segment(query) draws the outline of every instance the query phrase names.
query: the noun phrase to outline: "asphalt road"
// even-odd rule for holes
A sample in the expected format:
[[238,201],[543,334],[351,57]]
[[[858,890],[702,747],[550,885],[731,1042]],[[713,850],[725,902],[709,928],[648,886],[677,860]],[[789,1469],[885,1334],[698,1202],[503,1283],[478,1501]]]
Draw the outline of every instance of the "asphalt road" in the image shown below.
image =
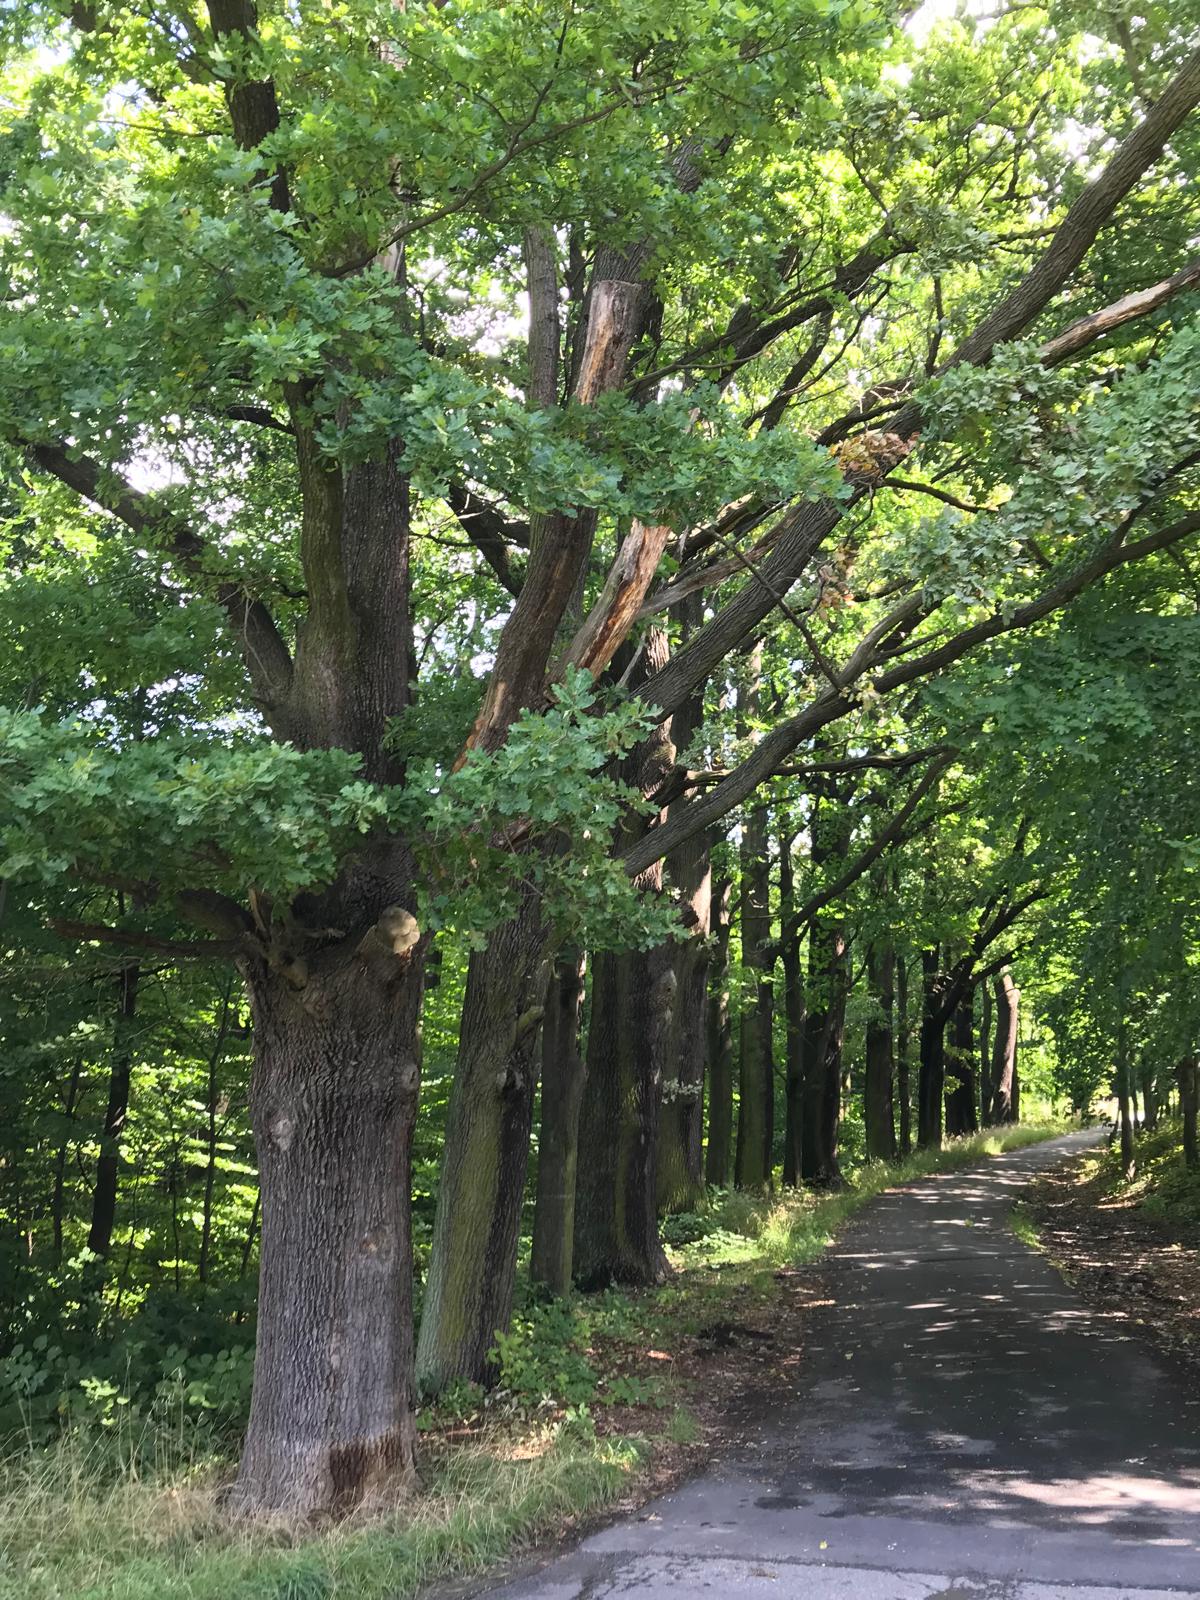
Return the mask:
[[1005,1218],[1028,1176],[1097,1137],[1076,1134],[882,1196],[862,1213],[831,1254],[834,1304],[816,1316],[797,1386],[766,1415],[749,1418],[740,1453],[541,1568],[475,1593],[491,1600],[591,1600],[631,1595],[664,1600],[711,1593],[730,1600],[793,1596],[819,1600],[1152,1600],[1200,1593],[1200,1385],[1151,1349],[1129,1323],[1091,1313],[1043,1258],[1016,1239]]

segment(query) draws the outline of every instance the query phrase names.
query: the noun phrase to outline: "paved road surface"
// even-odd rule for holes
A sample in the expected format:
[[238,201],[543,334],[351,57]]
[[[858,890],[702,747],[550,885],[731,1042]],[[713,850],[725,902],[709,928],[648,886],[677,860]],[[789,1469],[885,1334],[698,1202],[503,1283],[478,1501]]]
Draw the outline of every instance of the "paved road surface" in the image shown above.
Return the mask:
[[836,1304],[815,1320],[798,1387],[768,1416],[751,1422],[742,1452],[534,1573],[476,1593],[491,1600],[603,1600],[614,1595],[669,1600],[691,1595],[743,1600],[1165,1600],[1166,1595],[1200,1597],[1200,1385],[1157,1355],[1126,1325],[1090,1313],[1043,1258],[1020,1243],[1005,1223],[1009,1205],[1029,1176],[1096,1137],[1077,1134],[883,1196],[865,1210],[831,1254]]

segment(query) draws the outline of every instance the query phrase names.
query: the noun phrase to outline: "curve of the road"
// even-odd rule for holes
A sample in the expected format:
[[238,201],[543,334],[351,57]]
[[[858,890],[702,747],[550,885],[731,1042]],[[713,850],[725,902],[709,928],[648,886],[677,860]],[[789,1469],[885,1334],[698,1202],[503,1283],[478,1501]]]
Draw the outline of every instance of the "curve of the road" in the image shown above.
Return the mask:
[[1151,1349],[1130,1324],[1090,1312],[1046,1260],[1012,1234],[1007,1212],[1029,1178],[1097,1137],[1082,1132],[884,1194],[863,1211],[830,1253],[832,1304],[816,1316],[797,1387],[749,1424],[742,1451],[536,1572],[475,1593],[491,1600],[599,1600],[621,1594],[660,1600],[713,1593],[735,1600],[1145,1600],[1200,1595],[1200,1393],[1194,1379]]

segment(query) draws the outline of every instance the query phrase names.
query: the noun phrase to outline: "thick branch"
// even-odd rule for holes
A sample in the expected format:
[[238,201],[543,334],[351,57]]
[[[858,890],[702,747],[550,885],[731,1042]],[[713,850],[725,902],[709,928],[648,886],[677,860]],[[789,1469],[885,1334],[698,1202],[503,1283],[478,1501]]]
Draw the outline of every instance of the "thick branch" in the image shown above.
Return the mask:
[[1039,356],[1044,366],[1053,367],[1068,359],[1105,334],[1129,322],[1157,310],[1177,294],[1200,284],[1200,261],[1194,261],[1170,277],[1148,288],[1132,292],[1112,304],[1077,320],[1039,349]]
[[[668,821],[622,855],[628,872],[634,877],[697,831],[714,825],[772,775],[783,760],[805,740],[853,710],[855,703],[850,687],[869,670],[875,654],[867,636],[839,676],[845,687],[837,694],[831,688],[796,715],[777,725],[762,739],[749,758],[709,792],[676,809]],[[1200,529],[1200,512],[1195,512],[1134,542],[1121,544],[1119,537],[1108,542],[1097,555],[1032,601],[986,619],[954,636],[935,650],[872,678],[871,689],[878,696],[952,665],[980,644],[1030,625],[1063,608],[1082,591],[1111,572],[1167,548]],[[896,626],[894,618],[885,619],[888,633]],[[871,631],[877,644],[883,624]]]
[[[1088,184],[1068,210],[1044,254],[1025,277],[960,345],[939,370],[963,363],[985,364],[998,343],[1015,337],[1044,310],[1085,257],[1097,235],[1135,184],[1158,160],[1168,140],[1200,100],[1200,51],[1193,53],[1140,124],[1119,145],[1099,175]],[[762,586],[747,585],[641,691],[642,698],[669,713],[709,674],[726,653],[753,633],[775,604]],[[862,490],[848,503],[825,501],[789,508],[777,525],[775,550],[762,572],[773,592],[785,595]],[[888,427],[904,439],[917,435],[921,425],[920,406],[911,401],[894,416]]]
[[[279,110],[274,84],[270,79],[236,81],[227,77],[224,84],[227,106],[236,141],[242,150],[253,151],[279,127]],[[254,40],[258,26],[257,10],[252,0],[208,0],[208,11],[216,41],[235,35],[247,44]],[[280,170],[275,172],[271,180],[271,202],[276,211],[287,212],[290,204],[286,175]]]
[[[451,483],[447,490],[446,499],[461,527],[484,558],[504,588],[514,596],[520,595],[521,578],[513,569],[509,553],[509,542],[520,542],[513,539],[514,528],[496,509],[460,483]],[[524,526],[524,542],[529,542],[528,528]]]
[[[1200,50],[1193,53],[1142,120],[1119,145],[1098,176],[1082,190],[1055,231],[1049,247],[1025,277],[959,346],[939,371],[960,363],[985,364],[997,344],[1013,339],[1049,304],[1081,262],[1121,201],[1160,158],[1168,140],[1200,101]],[[912,407],[914,424],[917,420],[917,407]]]
[[562,666],[573,665],[588,670],[596,678],[602,673],[639,616],[641,606],[671,535],[668,525],[649,525],[635,521],[619,549],[599,597],[564,654]]

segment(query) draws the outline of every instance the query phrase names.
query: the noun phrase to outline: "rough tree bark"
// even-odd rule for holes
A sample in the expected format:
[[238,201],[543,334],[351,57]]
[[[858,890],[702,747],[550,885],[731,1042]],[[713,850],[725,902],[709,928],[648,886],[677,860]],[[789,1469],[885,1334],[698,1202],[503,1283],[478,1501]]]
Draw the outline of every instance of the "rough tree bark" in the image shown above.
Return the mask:
[[1017,1064],[1017,1038],[1019,1022],[1019,992],[1010,970],[1006,966],[995,978],[993,987],[996,1016],[991,1075],[992,1095],[989,1121],[994,1124],[1010,1123],[1015,1120],[1014,1090]]
[[572,1279],[574,1222],[579,1120],[584,1084],[584,1065],[580,1037],[587,959],[582,952],[571,950],[559,955],[549,981],[542,1031],[542,1080],[535,1206],[529,1277],[560,1297],[569,1293]]
[[823,998],[807,1012],[804,1043],[805,1089],[802,1133],[802,1175],[805,1182],[818,1187],[838,1187],[842,1181],[838,1151],[841,1114],[842,1058],[847,980],[845,936],[841,925],[822,927],[819,919],[810,936],[809,991]]
[[704,1073],[707,1050],[707,999],[711,889],[711,871],[707,839],[688,841],[667,862],[691,935],[674,944],[675,990],[658,1128],[657,1185],[660,1211],[677,1211],[691,1208],[703,1192],[702,1146]]
[[641,1285],[662,1281],[669,1270],[657,1223],[656,1128],[663,1063],[669,1047],[676,972],[669,945],[646,951],[600,952],[594,958],[575,1223],[575,1277],[583,1289],[614,1283]]
[[1154,1131],[1158,1126],[1159,1116],[1159,1090],[1154,1063],[1148,1051],[1143,1055],[1140,1065],[1140,1074],[1142,1085],[1144,1125],[1148,1132]]
[[398,962],[390,973],[353,957],[309,976],[301,986],[263,962],[246,963],[257,1049],[250,1107],[259,1157],[263,1222],[255,1376],[250,1421],[233,1502],[248,1509],[298,1512],[344,1508],[383,1494],[396,1478],[411,1475],[414,1460],[409,1203],[411,1139],[418,1093],[419,964]]
[[979,1117],[981,1125],[989,1123],[992,1094],[991,1069],[991,1044],[992,1008],[991,989],[985,980],[977,987],[980,998],[980,1021],[978,1063],[979,1093]]

